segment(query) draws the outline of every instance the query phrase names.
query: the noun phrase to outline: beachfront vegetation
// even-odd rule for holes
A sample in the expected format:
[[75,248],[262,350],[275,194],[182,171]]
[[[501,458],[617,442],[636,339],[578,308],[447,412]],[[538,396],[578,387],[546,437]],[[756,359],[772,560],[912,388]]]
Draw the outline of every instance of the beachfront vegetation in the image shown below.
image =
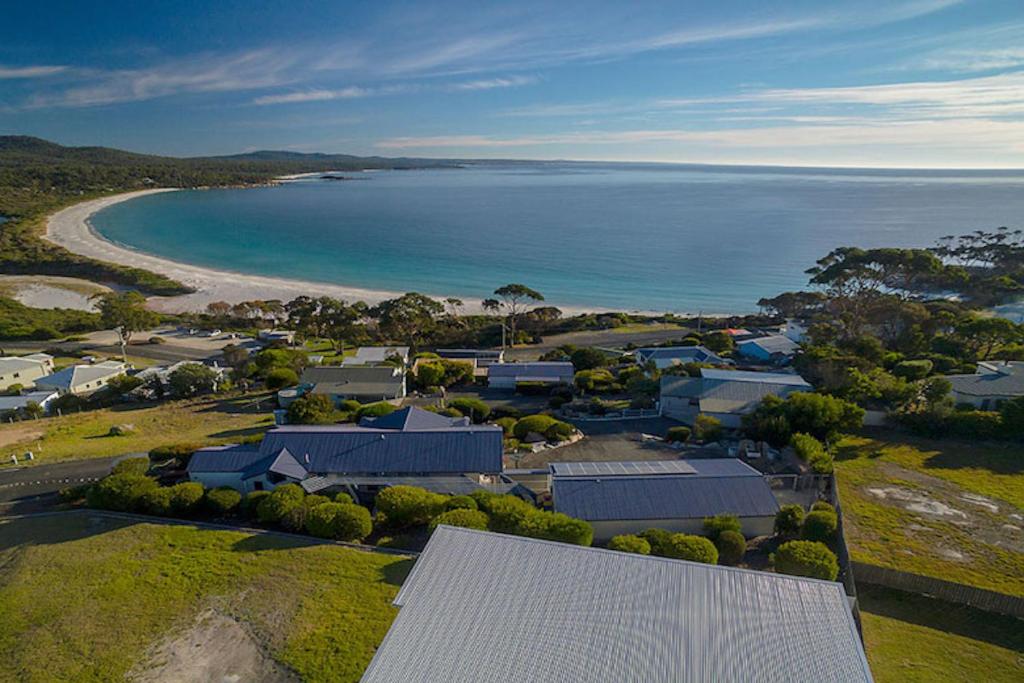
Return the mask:
[[70,309],[42,309],[28,307],[13,299],[0,296],[0,339],[13,340],[47,340],[102,329],[100,317],[95,313]]
[[407,558],[278,536],[200,529],[185,525],[147,524],[81,513],[75,516],[11,519],[0,522],[0,642],[5,643],[0,680],[123,680],[130,671],[160,679],[162,662],[150,659],[151,651],[166,638],[183,638],[197,657],[212,661],[237,645],[217,642],[194,648],[190,634],[212,610],[225,616],[225,623],[252,635],[255,645],[285,669],[273,678],[283,678],[289,672],[306,681],[358,681],[397,613],[391,602],[412,563]]

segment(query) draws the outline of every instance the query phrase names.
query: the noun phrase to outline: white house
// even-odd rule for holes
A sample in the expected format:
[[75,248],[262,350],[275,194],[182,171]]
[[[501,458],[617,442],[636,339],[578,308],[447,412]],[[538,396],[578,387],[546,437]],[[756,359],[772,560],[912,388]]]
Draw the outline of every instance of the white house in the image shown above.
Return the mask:
[[710,415],[720,420],[724,427],[739,428],[743,415],[753,411],[765,396],[772,395],[783,397],[798,391],[810,392],[813,387],[798,375],[783,373],[736,371],[715,369],[701,369],[701,377],[663,376],[661,380],[660,410],[662,414],[691,424],[698,414]]
[[655,367],[660,370],[689,363],[703,363],[715,365],[721,365],[729,362],[703,346],[652,347],[636,349],[633,353],[640,365],[646,365],[653,362]]
[[18,412],[23,410],[31,403],[38,404],[45,412],[49,412],[50,403],[60,395],[56,390],[39,390],[23,393],[17,396],[0,396],[0,414],[11,412]]
[[997,410],[1001,403],[1024,396],[1024,361],[986,361],[977,363],[976,374],[953,375],[944,377],[952,384],[952,394],[956,403],[970,404],[981,410]]
[[52,373],[54,368],[52,356],[42,353],[37,353],[20,357],[16,356],[0,357],[0,392],[14,385],[20,385],[24,387],[33,387],[37,380]]
[[350,399],[362,402],[403,399],[407,392],[405,370],[401,368],[389,365],[343,365],[341,366],[319,366],[309,367],[304,370],[300,379],[300,393],[310,392],[329,396],[336,402]]
[[344,359],[343,365],[364,366],[376,366],[385,364],[395,359],[399,359],[403,365],[407,365],[409,360],[409,346],[381,346],[379,347],[362,347],[358,348],[355,355]]
[[806,340],[808,332],[808,325],[802,321],[794,319],[787,319],[781,330],[782,334],[791,340],[797,343],[802,343]]
[[111,379],[125,374],[132,366],[118,361],[109,360],[93,364],[71,366],[37,381],[36,386],[40,389],[51,389],[63,394],[86,395],[91,394],[105,387]]

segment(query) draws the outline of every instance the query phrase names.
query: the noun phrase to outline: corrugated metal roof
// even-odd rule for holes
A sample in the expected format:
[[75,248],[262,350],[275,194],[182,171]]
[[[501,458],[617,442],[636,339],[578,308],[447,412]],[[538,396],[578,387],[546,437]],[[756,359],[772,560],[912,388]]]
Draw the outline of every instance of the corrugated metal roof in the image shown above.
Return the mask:
[[466,476],[426,476],[418,477],[384,476],[372,477],[366,476],[323,475],[309,478],[300,483],[309,494],[329,488],[349,486],[364,487],[368,486],[385,487],[401,485],[414,486],[438,493],[449,495],[464,495],[482,489],[499,493],[507,493],[518,485],[513,482],[503,482],[499,484],[483,485]]
[[362,347],[358,348],[355,355],[342,361],[347,365],[352,365],[376,363],[382,363],[393,357],[398,356],[404,360],[408,358],[409,352],[409,347],[405,346],[384,346],[380,347]]
[[29,402],[33,402],[42,405],[59,394],[56,390],[44,390],[28,392],[15,396],[0,396],[0,411],[17,410],[25,408]]
[[609,462],[554,462],[549,465],[551,474],[558,477],[593,476],[633,476],[649,474],[669,473],[676,474],[693,474],[697,471],[686,461],[678,460],[663,461]]
[[554,361],[549,362],[502,363],[489,366],[488,372],[490,377],[538,377],[551,378],[572,377],[574,373],[574,368],[571,362]]
[[700,398],[700,411],[716,413],[741,413],[750,410],[768,394],[784,396],[795,391],[811,390],[811,386],[798,375],[793,374],[735,371],[701,368],[701,378],[665,376],[661,377],[661,395],[665,397]]
[[732,514],[741,517],[772,517],[780,509],[767,481],[761,476],[708,475],[696,474],[661,474],[625,477],[552,477],[552,494],[555,511],[589,521],[687,519],[701,518],[722,514]]
[[1003,397],[1008,398],[1024,396],[1024,362],[992,362],[987,364],[988,370],[979,374],[957,375],[950,375],[945,377],[952,385],[953,390],[962,394],[981,397]]
[[872,681],[843,588],[837,583],[672,560],[442,526],[435,531],[394,601],[402,608],[362,679],[366,683],[422,682],[541,681],[552,683],[638,682],[661,683],[724,681],[847,683]]
[[501,358],[504,352],[500,350],[484,349],[439,349],[435,352],[443,358],[456,359],[466,359],[471,358],[488,360]]
[[405,430],[446,429],[462,426],[468,426],[471,422],[466,418],[453,418],[412,406],[408,406],[397,410],[389,414],[376,418],[364,418],[359,425],[378,429]]
[[110,378],[122,374],[126,371],[127,366],[122,363],[114,361],[104,361],[99,363],[88,365],[77,365],[71,366],[48,376],[35,380],[36,386],[50,386],[70,390],[78,386],[98,380]]
[[304,479],[309,473],[302,464],[286,449],[282,449],[278,455],[272,460],[267,468],[268,471],[298,480]]
[[772,336],[761,337],[743,341],[738,344],[739,351],[743,353],[745,347],[752,346],[756,346],[769,354],[782,354],[789,355],[795,352],[799,348],[798,344],[787,337],[782,335],[770,335]]
[[708,368],[701,368],[701,374],[702,378],[737,382],[777,384],[810,388],[810,384],[797,374],[748,371],[727,370]]
[[268,457],[250,445],[229,445],[203,448],[195,451],[190,460],[187,469],[190,472],[239,472]]
[[664,359],[678,360],[682,363],[689,362],[697,362],[720,363],[725,362],[722,358],[705,347],[701,346],[684,346],[682,347],[652,347],[636,349],[635,354],[639,356],[646,362],[651,360]]

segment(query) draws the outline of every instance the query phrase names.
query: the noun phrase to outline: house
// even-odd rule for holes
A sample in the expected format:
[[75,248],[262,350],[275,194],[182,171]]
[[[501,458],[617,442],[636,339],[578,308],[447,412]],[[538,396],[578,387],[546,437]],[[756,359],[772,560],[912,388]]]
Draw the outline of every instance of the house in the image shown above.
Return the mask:
[[409,346],[381,346],[379,347],[361,347],[357,350],[355,355],[344,359],[343,365],[356,365],[377,366],[400,360],[403,366],[407,365],[409,360]]
[[784,397],[796,391],[812,391],[811,386],[797,374],[739,371],[702,368],[700,377],[662,376],[661,381],[660,414],[691,424],[698,414],[707,414],[720,420],[723,426],[733,428],[740,427],[742,415],[752,412],[766,395]]
[[458,361],[468,362],[472,364],[474,370],[474,374],[481,374],[486,375],[486,368],[496,364],[504,363],[504,350],[478,349],[439,349],[435,352],[443,359]]
[[764,362],[781,363],[788,361],[796,352],[799,348],[799,344],[785,335],[778,334],[749,339],[738,343],[737,352],[742,356]]
[[266,344],[283,344],[287,346],[293,346],[295,342],[296,332],[291,330],[259,330],[257,338]]
[[594,541],[605,542],[615,535],[636,534],[650,528],[695,534],[702,534],[704,518],[722,514],[739,516],[743,533],[748,537],[771,535],[779,506],[766,479],[760,472],[736,458],[709,458],[671,461],[554,463],[550,465],[550,486],[554,510],[589,522],[594,527]]
[[488,385],[493,388],[508,389],[515,389],[520,383],[535,383],[547,385],[572,384],[575,373],[573,364],[565,361],[545,362],[504,363],[491,365],[488,369]]
[[364,674],[363,683],[418,681],[478,682],[547,681],[562,683],[622,682],[669,683],[705,681],[822,681],[871,683],[872,677],[849,602],[841,583],[592,548],[441,525],[434,532],[393,601],[398,614]]
[[128,364],[112,360],[108,360],[92,364],[71,366],[53,374],[36,381],[36,388],[41,389],[51,389],[57,391],[61,394],[89,395],[105,387],[111,379],[124,375],[132,367]]
[[952,394],[956,403],[969,404],[981,410],[998,410],[1001,403],[1024,396],[1024,361],[986,361],[978,363],[974,374],[952,375],[944,377],[952,384]]
[[20,385],[24,387],[31,387],[35,385],[35,381],[52,373],[54,369],[52,356],[42,353],[38,353],[20,357],[16,356],[0,357],[0,391],[4,391],[15,385]]
[[649,363],[653,362],[658,370],[690,363],[696,363],[718,365],[726,364],[729,362],[703,346],[682,346],[680,347],[659,347],[641,348],[633,351],[639,365],[645,366]]
[[372,366],[368,365],[343,365],[341,366],[318,366],[305,368],[300,379],[300,387],[304,387],[306,392],[328,395],[336,402],[344,400],[356,400],[362,402],[371,402],[401,399],[407,395],[405,369],[389,365]]
[[809,328],[807,323],[803,321],[795,319],[787,319],[781,330],[782,334],[791,340],[797,343],[803,343],[807,338]]
[[227,486],[243,491],[270,489],[282,483],[298,483],[309,492],[340,490],[368,496],[383,488],[401,483],[414,485],[445,493],[464,493],[481,488],[505,493],[516,485],[502,475],[503,434],[501,428],[493,425],[472,425],[467,418],[450,418],[409,406],[377,419],[365,419],[359,423],[318,426],[283,426],[269,430],[259,445],[234,445],[200,449],[193,454],[188,467],[190,479],[208,487]]
[[58,391],[45,389],[43,390],[31,391],[15,396],[0,396],[0,415],[12,412],[20,412],[24,410],[29,403],[37,403],[45,412],[49,412],[50,403],[59,396]]

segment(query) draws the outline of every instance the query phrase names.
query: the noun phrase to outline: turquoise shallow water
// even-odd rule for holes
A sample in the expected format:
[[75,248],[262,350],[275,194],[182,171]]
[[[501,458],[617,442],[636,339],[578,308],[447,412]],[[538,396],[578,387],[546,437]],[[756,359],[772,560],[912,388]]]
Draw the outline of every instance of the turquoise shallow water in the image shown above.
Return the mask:
[[477,166],[463,169],[380,172],[349,175],[360,179],[346,182],[311,180],[264,188],[177,192],[147,196],[107,208],[94,216],[91,223],[104,237],[139,250],[183,262],[246,273],[319,281],[375,289],[454,294],[477,300],[506,282],[522,282],[542,291],[553,304],[640,310],[719,313],[751,312],[759,298],[807,285],[803,271],[835,246],[931,246],[940,236],[1019,223],[1024,213],[1024,173],[860,171],[551,163]]

